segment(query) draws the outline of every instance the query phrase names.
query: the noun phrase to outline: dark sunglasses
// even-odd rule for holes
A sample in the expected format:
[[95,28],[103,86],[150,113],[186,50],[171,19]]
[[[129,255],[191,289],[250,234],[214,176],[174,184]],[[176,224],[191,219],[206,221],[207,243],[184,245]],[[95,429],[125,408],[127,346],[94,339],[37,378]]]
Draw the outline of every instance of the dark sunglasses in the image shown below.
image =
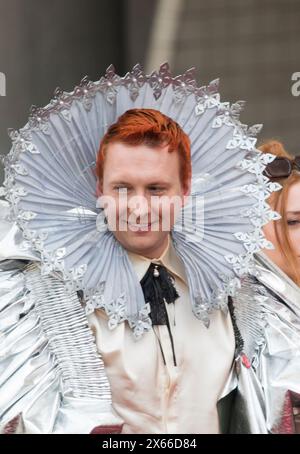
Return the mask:
[[273,161],[267,165],[263,173],[265,175],[270,178],[283,178],[288,177],[291,175],[292,171],[294,168],[300,171],[300,156],[298,156],[292,160],[282,157],[278,157]]

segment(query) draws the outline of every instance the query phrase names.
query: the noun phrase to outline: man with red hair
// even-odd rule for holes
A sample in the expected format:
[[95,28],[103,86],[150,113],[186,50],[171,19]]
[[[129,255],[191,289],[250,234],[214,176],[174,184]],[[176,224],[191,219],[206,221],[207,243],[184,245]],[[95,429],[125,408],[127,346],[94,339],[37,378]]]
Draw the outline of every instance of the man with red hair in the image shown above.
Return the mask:
[[[176,220],[176,208],[172,209],[173,204],[160,201],[180,201],[177,209],[182,207],[190,191],[191,179],[191,165],[190,140],[178,124],[157,110],[147,109],[133,109],[124,113],[115,124],[111,125],[102,140],[97,158],[96,173],[98,178],[97,193],[106,212],[108,224],[118,242],[126,249],[143,289],[146,301],[151,303],[152,330],[135,342],[131,330],[127,323],[119,324],[112,332],[107,325],[107,317],[103,309],[96,310],[88,318],[95,334],[98,349],[103,359],[111,388],[113,406],[124,422],[123,433],[216,433],[220,431],[217,410],[217,403],[232,366],[234,355],[234,336],[230,316],[218,311],[213,314],[209,330],[196,319],[190,309],[188,282],[183,263],[175,252],[170,236],[170,232]],[[151,267],[161,274],[165,273],[175,286],[172,301],[159,301],[159,310],[151,300]]]
[[[274,304],[271,293],[259,294],[256,300],[243,293],[242,301],[234,299],[243,276],[254,274],[251,286],[270,278],[270,268],[257,262],[252,256],[263,248],[273,247],[263,236],[263,225],[278,218],[265,201],[279,186],[269,182],[262,172],[270,162],[270,156],[261,154],[255,147],[259,124],[249,128],[237,119],[244,103],[221,103],[217,80],[198,88],[192,69],[174,78],[166,64],[147,76],[138,64],[122,78],[112,68],[96,83],[85,79],[70,93],[57,89],[53,100],[44,107],[32,109],[28,123],[19,131],[10,130],[13,146],[5,161],[5,182],[0,191],[8,201],[1,203],[0,224],[0,319],[3,336],[0,353],[0,431],[30,433],[147,433],[151,434],[208,433],[264,433],[293,430],[291,408],[286,411],[286,396],[299,390],[294,386],[299,368],[299,330],[291,314]],[[276,373],[288,366],[288,384]]]
[[[184,204],[184,197],[190,193],[191,172],[190,140],[177,123],[160,112],[152,109],[132,109],[123,114],[108,130],[101,142],[96,165],[96,174],[98,179],[97,193],[117,201],[126,192],[129,197],[128,202],[128,216],[133,213],[133,204],[136,218],[127,224],[128,228],[121,229],[122,224],[118,212],[116,221],[119,228],[114,230],[115,237],[127,250],[141,254],[150,258],[159,257],[166,247],[169,233],[175,222],[175,218],[167,219],[168,214],[159,209],[155,220],[153,206],[157,198],[167,200],[173,200],[176,196],[181,198]],[[170,221],[168,230],[163,228],[163,221]],[[135,197],[131,205],[130,201],[131,196]]]

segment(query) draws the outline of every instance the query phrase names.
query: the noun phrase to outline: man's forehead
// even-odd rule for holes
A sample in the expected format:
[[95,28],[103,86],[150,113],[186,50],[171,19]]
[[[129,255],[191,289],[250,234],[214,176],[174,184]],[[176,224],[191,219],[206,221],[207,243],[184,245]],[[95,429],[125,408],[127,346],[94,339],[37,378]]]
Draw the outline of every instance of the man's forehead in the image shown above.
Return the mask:
[[128,169],[124,169],[123,171],[118,171],[112,172],[107,174],[108,181],[112,184],[118,184],[122,183],[127,184],[146,184],[150,185],[166,184],[170,184],[174,178],[172,173],[169,175],[165,173],[161,175],[158,175],[156,170],[146,172],[142,171],[134,172]]
[[178,167],[178,157],[176,152],[169,153],[167,149],[152,149],[144,145],[136,146],[127,146],[123,144],[112,144],[109,149],[106,156],[106,161],[104,167],[105,176],[110,180],[126,182],[127,181],[137,181],[139,180],[153,184],[153,182],[171,182],[174,178],[174,172]]
[[115,165],[115,163],[121,163],[130,161],[133,162],[138,162],[139,164],[151,162],[160,163],[167,161],[176,160],[178,157],[178,153],[168,151],[169,147],[168,145],[160,146],[150,146],[143,143],[135,145],[126,144],[119,142],[115,142],[108,145],[106,150],[105,159],[107,161],[113,161]]

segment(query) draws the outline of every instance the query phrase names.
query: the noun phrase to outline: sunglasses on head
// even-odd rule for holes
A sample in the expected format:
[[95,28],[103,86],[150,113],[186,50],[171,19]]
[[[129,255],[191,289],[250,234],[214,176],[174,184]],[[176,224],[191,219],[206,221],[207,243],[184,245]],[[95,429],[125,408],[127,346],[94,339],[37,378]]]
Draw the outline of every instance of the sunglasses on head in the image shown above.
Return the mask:
[[297,157],[291,160],[287,158],[283,157],[278,157],[273,161],[267,165],[263,173],[265,175],[270,178],[282,178],[289,177],[291,174],[293,169],[296,169],[300,171],[300,156]]

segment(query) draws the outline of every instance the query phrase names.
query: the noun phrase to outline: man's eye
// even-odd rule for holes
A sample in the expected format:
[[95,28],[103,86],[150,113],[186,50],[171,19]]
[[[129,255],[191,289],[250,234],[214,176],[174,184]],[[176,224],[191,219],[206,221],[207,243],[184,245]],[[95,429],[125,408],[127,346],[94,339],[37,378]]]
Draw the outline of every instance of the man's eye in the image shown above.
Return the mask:
[[125,186],[117,186],[113,188],[115,189],[113,190],[117,190],[116,191],[124,193],[128,191],[128,188]]
[[151,187],[148,189],[152,192],[159,193],[164,192],[164,188],[156,187]]
[[298,220],[289,220],[287,221],[288,225],[293,226],[299,224],[300,224],[300,221]]

